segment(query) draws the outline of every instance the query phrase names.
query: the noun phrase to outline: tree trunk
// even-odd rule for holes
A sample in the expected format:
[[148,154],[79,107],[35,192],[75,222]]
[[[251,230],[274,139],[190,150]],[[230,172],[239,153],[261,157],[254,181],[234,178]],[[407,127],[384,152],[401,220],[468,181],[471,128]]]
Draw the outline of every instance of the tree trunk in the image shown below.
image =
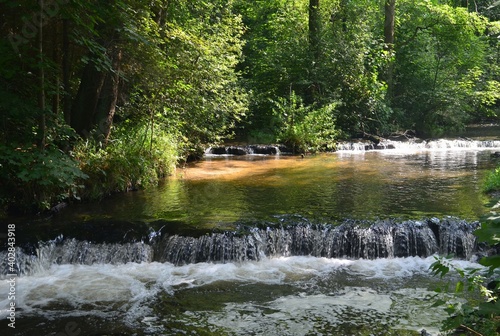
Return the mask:
[[69,19],[63,19],[62,50],[62,80],[64,89],[63,98],[63,107],[64,119],[69,126],[71,123],[71,106],[70,83],[70,57],[69,34]]
[[[45,104],[45,77],[44,68],[43,45],[43,22],[40,18],[38,28],[38,39],[39,65],[39,80],[38,103],[38,107],[40,110],[40,114],[38,124],[38,146],[40,150],[44,150],[46,143],[46,127]],[[40,15],[43,16],[44,1],[40,0]]]
[[385,11],[384,38],[385,36],[384,42],[387,44],[388,48],[392,48],[392,47],[394,43],[394,37],[395,31],[394,33],[395,13],[395,6],[396,0],[385,0],[385,5],[384,7]]
[[78,134],[84,138],[88,138],[91,132],[95,126],[93,122],[95,113],[105,78],[105,73],[98,71],[93,63],[88,63],[83,70],[83,72],[79,88],[73,103],[71,114],[71,126]]
[[320,48],[319,50],[320,36],[320,25],[321,27],[320,18],[319,6],[320,6],[319,0],[310,0],[309,3],[309,46],[311,53],[313,62],[317,62],[319,58]]
[[[385,12],[384,35],[384,41],[388,52],[392,53],[394,48],[395,24],[395,10],[396,0],[385,0],[385,7],[384,5]],[[387,95],[390,101],[392,98],[394,86],[393,77],[393,62],[389,62],[386,72]]]
[[[55,92],[52,96],[52,112],[55,116],[60,112],[60,74],[59,67],[57,67],[55,73]],[[59,22],[55,22],[53,30],[52,43],[52,60],[54,64],[59,64],[60,61],[58,44],[59,28]]]
[[113,120],[115,113],[119,93],[120,77],[120,68],[122,57],[122,52],[119,48],[113,51],[113,72],[107,75],[102,88],[96,111],[96,114],[94,118],[94,122],[98,127],[95,135],[99,141],[103,141],[106,145],[110,135]]

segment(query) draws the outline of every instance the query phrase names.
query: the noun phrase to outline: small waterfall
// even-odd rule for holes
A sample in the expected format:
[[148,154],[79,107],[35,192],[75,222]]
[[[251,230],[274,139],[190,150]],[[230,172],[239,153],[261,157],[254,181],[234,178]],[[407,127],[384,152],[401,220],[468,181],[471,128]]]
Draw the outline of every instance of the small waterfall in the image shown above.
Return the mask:
[[249,234],[241,235],[234,233],[216,233],[198,238],[186,237],[175,235],[163,237],[159,254],[155,256],[156,261],[182,264],[208,261],[217,262],[237,262],[260,259],[264,257],[310,256],[332,258],[357,258],[371,259],[416,256],[425,257],[435,254],[453,254],[458,258],[469,259],[476,250],[476,241],[473,232],[479,224],[451,219],[439,220],[434,219],[423,221],[408,221],[401,223],[386,221],[377,222],[368,227],[350,221],[339,226],[302,224],[285,227],[259,229],[254,227]]
[[500,149],[500,140],[487,140],[453,139],[438,139],[436,140],[419,140],[399,141],[385,140],[381,141],[377,144],[369,141],[351,142],[342,142],[337,144],[337,151],[349,151],[360,152],[372,150],[379,150],[392,149],[409,151],[412,150],[432,150],[455,149],[470,149],[474,150],[495,149]]
[[[482,140],[460,139],[440,139],[432,140],[410,139],[406,141],[383,139],[377,143],[369,141],[340,142],[336,144],[336,151],[362,152],[374,150],[399,150],[404,151],[419,150],[472,149],[470,150],[500,149],[500,140]],[[226,146],[210,147],[205,150],[205,156],[232,156],[255,155],[281,155],[292,154],[293,151],[281,145],[246,145],[244,146]]]
[[210,147],[204,152],[205,156],[218,156],[222,155],[231,156],[254,155],[272,155],[289,154],[290,150],[284,146],[280,145],[248,145],[244,146],[228,146]]
[[469,259],[477,252],[476,240],[473,232],[478,226],[477,222],[472,223],[452,218],[397,222],[390,220],[382,220],[371,223],[348,220],[339,225],[321,224],[312,224],[304,219],[294,219],[288,223],[284,219],[280,225],[261,227],[242,227],[239,232],[221,232],[192,237],[175,234],[161,234],[161,232],[145,237],[144,241],[120,243],[93,243],[72,238],[67,240],[61,236],[49,242],[40,242],[32,254],[17,248],[15,268],[8,264],[7,251],[0,252],[1,263],[0,269],[3,275],[15,273],[21,275],[30,274],[49,269],[51,264],[118,264],[132,262],[168,262],[177,265],[204,262],[215,262],[219,263],[252,261],[266,258],[296,256],[309,256],[329,258],[372,259],[416,256],[427,257],[436,254],[446,255],[454,254],[456,258]]
[[8,255],[7,251],[1,251],[0,276],[10,274],[27,275],[49,269],[52,264],[80,264],[84,265],[101,264],[118,264],[130,262],[152,262],[153,250],[152,246],[142,242],[130,243],[105,243],[95,244],[88,241],[81,241],[74,239],[65,239],[60,236],[52,241],[44,242],[40,242],[33,254],[27,253],[19,248],[16,249],[15,267],[8,263]]
[[466,257],[473,254],[475,245],[476,238],[473,233],[475,228],[462,221],[444,220],[439,223],[433,223],[435,228],[434,230],[438,230],[440,232],[436,235],[439,239],[439,244],[440,248],[439,253],[443,255],[446,254],[452,254]]

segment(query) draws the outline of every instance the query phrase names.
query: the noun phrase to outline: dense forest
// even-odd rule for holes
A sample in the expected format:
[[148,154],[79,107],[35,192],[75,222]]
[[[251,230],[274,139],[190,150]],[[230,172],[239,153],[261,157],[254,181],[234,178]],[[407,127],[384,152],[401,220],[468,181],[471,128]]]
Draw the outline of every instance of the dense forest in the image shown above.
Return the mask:
[[0,204],[4,212],[28,212],[48,209],[62,200],[97,199],[112,192],[154,185],[180,162],[199,157],[207,146],[233,139],[255,143],[284,143],[298,152],[334,149],[337,139],[370,135],[386,136],[393,133],[411,131],[422,137],[442,136],[461,129],[469,123],[496,119],[500,112],[500,0],[215,0],[207,1],[161,0],[84,0],[0,0],[0,138]]

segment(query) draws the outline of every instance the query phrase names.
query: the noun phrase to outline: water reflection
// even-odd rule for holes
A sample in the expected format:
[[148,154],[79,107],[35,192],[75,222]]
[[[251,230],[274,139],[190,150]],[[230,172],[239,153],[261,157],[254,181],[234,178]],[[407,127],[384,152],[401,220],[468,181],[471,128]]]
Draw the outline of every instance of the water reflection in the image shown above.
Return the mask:
[[77,206],[58,216],[58,220],[97,218],[108,218],[132,220],[151,220],[162,219],[180,222],[188,227],[225,229],[234,227],[234,222],[272,220],[273,216],[284,214],[298,214],[313,219],[328,221],[350,218],[365,219],[397,217],[405,219],[432,216],[441,217],[450,215],[475,221],[484,211],[485,198],[480,191],[483,178],[496,164],[490,157],[491,150],[456,150],[421,150],[413,152],[394,150],[363,152],[342,152],[304,157],[274,156],[257,156],[210,158],[179,170],[161,186],[153,190],[134,192],[115,196],[98,204]]
[[[451,151],[426,151],[410,153],[392,151],[357,153],[335,153],[302,158],[292,157],[264,157],[209,159],[180,171],[166,183],[158,193],[167,197],[161,197],[161,202],[148,202],[146,211],[159,217],[216,224],[241,220],[264,219],[280,214],[299,214],[326,220],[347,218],[400,217],[444,216],[451,215],[474,220],[483,213],[484,199],[480,192],[480,185],[485,172],[493,167],[488,152],[455,150]],[[175,214],[181,212],[181,216],[176,218]]]

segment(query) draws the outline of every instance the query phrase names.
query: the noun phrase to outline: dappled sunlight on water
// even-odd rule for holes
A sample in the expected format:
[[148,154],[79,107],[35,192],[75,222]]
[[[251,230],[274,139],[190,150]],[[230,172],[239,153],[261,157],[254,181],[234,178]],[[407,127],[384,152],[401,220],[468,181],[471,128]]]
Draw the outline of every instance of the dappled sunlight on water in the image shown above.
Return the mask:
[[179,169],[158,188],[118,195],[91,206],[77,205],[68,212],[59,214],[57,220],[71,220],[75,218],[110,218],[132,220],[160,220],[174,221],[190,227],[205,228],[233,228],[238,221],[247,222],[269,220],[284,214],[297,214],[312,219],[328,222],[347,218],[362,219],[385,218],[412,218],[454,216],[475,221],[485,210],[486,197],[481,193],[482,179],[497,163],[490,158],[491,150],[442,150],[391,150],[362,152],[348,151],[317,155],[307,155],[303,158],[296,156],[271,156],[211,157]]

